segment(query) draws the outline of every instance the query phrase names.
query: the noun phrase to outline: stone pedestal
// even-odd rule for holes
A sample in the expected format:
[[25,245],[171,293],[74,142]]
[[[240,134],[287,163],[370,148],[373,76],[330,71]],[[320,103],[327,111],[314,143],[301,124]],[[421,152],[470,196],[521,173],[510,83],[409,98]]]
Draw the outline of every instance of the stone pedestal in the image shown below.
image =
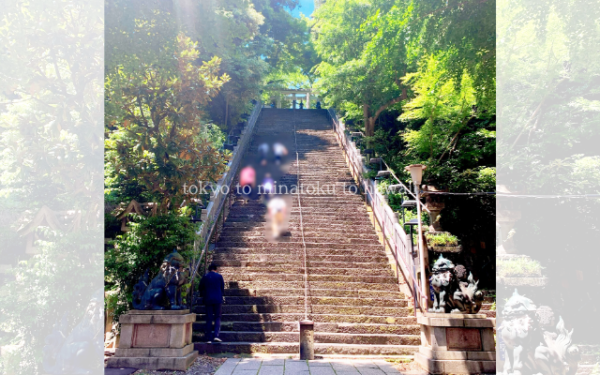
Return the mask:
[[133,310],[120,317],[121,332],[119,344],[114,357],[108,359],[107,367],[124,367],[154,370],[173,370],[186,371],[198,356],[198,352],[193,350],[192,335],[192,325],[196,318],[196,314],[191,314],[189,310]]
[[493,328],[495,324],[494,319],[487,319],[484,314],[455,314],[428,313],[417,319],[421,327],[421,345],[415,359],[420,366],[431,374],[473,374],[496,373],[496,353]]
[[299,347],[300,351],[300,360],[314,360],[314,322],[309,320],[303,320],[299,322],[300,339],[300,343]]

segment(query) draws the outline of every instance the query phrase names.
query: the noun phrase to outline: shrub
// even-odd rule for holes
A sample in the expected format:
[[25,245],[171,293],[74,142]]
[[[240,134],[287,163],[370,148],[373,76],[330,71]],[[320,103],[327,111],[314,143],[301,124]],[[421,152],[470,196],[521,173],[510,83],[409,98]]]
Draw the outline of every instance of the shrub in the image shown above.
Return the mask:
[[429,244],[433,246],[444,246],[451,247],[459,245],[459,241],[457,237],[447,232],[443,232],[439,233],[430,233],[426,234],[426,238]]
[[497,275],[501,277],[541,277],[543,268],[538,261],[525,257],[514,257],[506,259],[497,259]]
[[194,236],[194,225],[190,221],[188,217],[182,214],[168,213],[168,214],[146,217],[138,215],[132,215],[133,221],[129,223],[130,230],[118,236],[113,242],[115,246],[107,251],[105,255],[105,282],[108,288],[120,288],[118,295],[118,301],[115,312],[115,319],[118,320],[118,316],[129,308],[131,304],[133,287],[148,268],[151,279],[156,275],[165,256],[177,248],[187,262],[191,259]]

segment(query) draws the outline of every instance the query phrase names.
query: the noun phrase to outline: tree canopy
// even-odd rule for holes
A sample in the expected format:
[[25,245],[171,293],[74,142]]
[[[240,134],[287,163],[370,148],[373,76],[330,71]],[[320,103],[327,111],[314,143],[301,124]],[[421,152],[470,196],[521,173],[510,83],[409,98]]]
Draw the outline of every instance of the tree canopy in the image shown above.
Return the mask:
[[[253,100],[259,98],[269,79],[277,75],[309,74],[311,53],[307,21],[293,18],[285,9],[294,7],[297,2],[289,0],[226,0],[218,1],[106,0],[105,123],[105,167],[106,237],[112,239],[106,254],[105,279],[108,289],[119,289],[117,314],[127,308],[131,298],[132,286],[147,268],[153,273],[163,256],[177,246],[182,254],[189,257],[199,223],[190,222],[190,214],[197,209],[202,197],[184,186],[216,182],[225,171],[229,154],[222,147],[225,134],[251,111]],[[114,217],[133,200],[155,206],[147,215],[129,214],[126,231],[122,232],[121,222]]]
[[196,44],[181,33],[177,38],[177,49],[172,56],[156,55],[162,58],[144,62],[134,55],[130,61],[124,60],[105,79],[107,137],[105,155],[107,174],[107,188],[120,193],[120,198],[125,199],[123,189],[133,183],[142,191],[145,200],[160,203],[160,211],[166,211],[169,204],[180,205],[185,198],[182,186],[193,181],[214,181],[225,171],[222,156],[208,140],[200,137],[200,130],[203,125],[204,109],[212,97],[216,96],[223,85],[230,78],[225,74],[219,75],[220,58],[215,57],[199,66],[195,64],[199,54]]
[[398,0],[393,2],[373,0],[354,0],[350,1],[329,1],[317,10],[313,27],[315,48],[323,60],[316,68],[320,79],[320,87],[325,91],[329,103],[347,112],[348,117],[358,119],[362,116],[363,125],[368,136],[374,135],[375,122],[384,111],[401,108],[402,102],[410,98],[412,88],[405,81],[408,74],[423,71],[427,65],[421,62],[431,57],[438,60],[444,67],[445,74],[438,77],[440,87],[452,78],[457,89],[465,73],[473,79],[478,107],[491,107],[495,99],[495,4],[491,1],[467,1],[448,5],[438,1],[418,1]]
[[0,346],[18,345],[19,349],[11,353],[3,351],[0,360],[0,372],[21,375],[43,373],[42,362],[46,340],[59,324],[69,330],[80,322],[90,300],[102,284],[102,207],[103,112],[102,97],[103,28],[100,2],[18,0],[5,3],[0,8],[0,66],[0,176],[0,285]]
[[[495,145],[496,85],[495,80],[496,52],[495,2],[471,0],[460,2],[397,0],[393,1],[371,0],[332,0],[324,3],[315,13],[312,27],[315,49],[322,60],[315,68],[318,86],[329,105],[335,107],[350,126],[365,132],[369,144],[401,177],[411,181],[403,169],[406,165],[417,163],[428,165],[423,181],[428,184],[462,193],[491,192],[495,191]],[[493,219],[494,211],[492,198],[471,196],[462,198],[447,197],[447,207],[442,218],[447,228],[462,238],[478,238],[492,246],[494,239]]]
[[[600,140],[600,65],[597,46],[600,39],[600,9],[592,6],[586,1],[558,1],[554,0],[528,1],[519,0],[498,2],[498,110],[499,114],[498,165],[498,184],[504,185],[512,192],[537,196],[562,195],[559,199],[524,199],[499,197],[500,207],[519,211],[522,217],[514,227],[514,241],[518,250],[540,261],[549,280],[545,290],[536,296],[536,303],[549,305],[574,329],[573,342],[592,344],[596,342],[600,329],[592,317],[600,311],[600,304],[590,297],[595,291],[595,285],[589,281],[597,277],[599,255],[593,250],[600,239],[597,198],[571,199],[564,196],[574,194],[597,194],[600,189],[600,153],[598,147]],[[581,314],[582,308],[590,314]],[[582,306],[578,310],[571,306]]]

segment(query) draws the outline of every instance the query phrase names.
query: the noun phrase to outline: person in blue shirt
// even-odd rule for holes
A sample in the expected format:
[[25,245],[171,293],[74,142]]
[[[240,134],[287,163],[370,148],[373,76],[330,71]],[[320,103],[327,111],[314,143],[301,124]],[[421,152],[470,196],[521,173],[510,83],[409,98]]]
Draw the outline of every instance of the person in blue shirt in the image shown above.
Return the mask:
[[[224,279],[217,271],[217,266],[213,263],[208,268],[209,272],[201,279],[199,289],[205,305],[206,313],[206,326],[205,330],[207,342],[211,343],[212,341],[219,342],[223,341],[219,337],[221,322],[221,309],[223,301],[224,291]],[[214,334],[213,331],[213,320],[214,322]]]

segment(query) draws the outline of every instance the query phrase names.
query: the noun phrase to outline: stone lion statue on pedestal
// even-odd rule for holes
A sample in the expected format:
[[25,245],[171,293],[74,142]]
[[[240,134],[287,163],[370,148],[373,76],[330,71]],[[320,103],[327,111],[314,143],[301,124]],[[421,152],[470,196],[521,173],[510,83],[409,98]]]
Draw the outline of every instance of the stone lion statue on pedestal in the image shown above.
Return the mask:
[[467,278],[467,271],[465,267],[461,265],[456,266],[449,260],[440,255],[432,269],[433,274],[429,280],[434,292],[434,305],[427,311],[435,313],[451,313],[474,314],[480,310],[483,300],[483,295],[481,291],[478,291],[478,280],[476,283],[471,272]]
[[512,296],[507,302],[502,312],[503,321],[498,330],[498,334],[504,345],[503,349],[505,361],[502,375],[546,374],[573,375],[577,372],[578,363],[580,359],[579,348],[571,343],[572,331],[566,329],[563,320],[560,316],[556,325],[554,314],[551,308],[546,306],[536,307],[533,301],[521,295],[515,290]]
[[149,282],[148,269],[143,275],[138,283],[134,286],[133,297],[133,307],[138,310],[178,310],[185,309],[182,302],[181,287],[188,281],[189,275],[189,271],[183,267],[184,263],[183,257],[175,250],[164,259],[158,274]]

